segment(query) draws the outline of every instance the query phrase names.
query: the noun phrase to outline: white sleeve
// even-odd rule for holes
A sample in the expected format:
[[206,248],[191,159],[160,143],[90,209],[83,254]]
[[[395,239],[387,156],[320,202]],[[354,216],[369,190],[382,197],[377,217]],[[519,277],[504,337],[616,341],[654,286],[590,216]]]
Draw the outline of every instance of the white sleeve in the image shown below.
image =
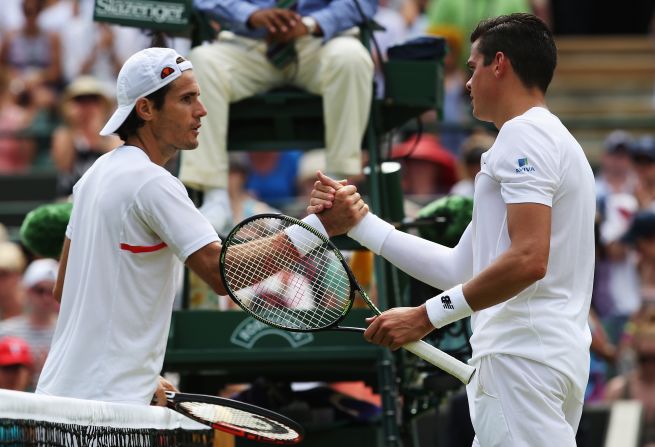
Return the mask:
[[501,185],[501,192],[504,202],[508,204],[519,203],[538,203],[551,206],[554,194],[560,181],[560,156],[558,147],[549,135],[534,123],[518,119],[507,123],[501,128],[493,148],[493,159],[487,159],[489,166],[490,173]]
[[186,190],[180,181],[171,175],[162,175],[146,183],[137,194],[137,206],[142,218],[147,224],[173,251],[182,262],[191,254],[208,244],[220,240],[216,232],[208,221],[197,209],[189,197]]
[[409,275],[429,285],[442,290],[447,290],[470,279],[473,274],[472,226],[469,224],[456,247],[450,248],[401,231],[395,230],[386,237],[380,253],[383,257]]

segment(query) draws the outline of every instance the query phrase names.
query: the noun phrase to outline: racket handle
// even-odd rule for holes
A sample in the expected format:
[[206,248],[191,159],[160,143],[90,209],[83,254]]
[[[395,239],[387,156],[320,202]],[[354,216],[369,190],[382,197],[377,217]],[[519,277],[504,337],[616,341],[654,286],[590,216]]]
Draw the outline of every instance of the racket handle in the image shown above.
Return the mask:
[[435,347],[423,341],[419,340],[420,341],[410,342],[402,346],[402,347],[435,366],[457,378],[464,384],[468,384],[475,372],[475,368],[458,360]]

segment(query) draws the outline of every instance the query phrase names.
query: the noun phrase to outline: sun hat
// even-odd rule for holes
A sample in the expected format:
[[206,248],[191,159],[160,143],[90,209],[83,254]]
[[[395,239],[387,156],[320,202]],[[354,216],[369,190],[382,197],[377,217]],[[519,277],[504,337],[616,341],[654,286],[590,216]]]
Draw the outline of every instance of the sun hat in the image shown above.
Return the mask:
[[142,50],[134,54],[125,62],[118,75],[116,86],[117,108],[99,134],[103,136],[114,134],[127,118],[133,109],[138,99],[142,98],[158,90],[181,76],[183,71],[193,69],[190,61],[184,60],[179,63],[176,61],[181,57],[174,49],[154,47]]
[[82,75],[73,80],[64,90],[62,97],[62,103],[82,96],[97,96],[108,102],[112,101],[108,90],[102,82],[92,76],[86,75]]
[[33,362],[33,357],[29,346],[27,342],[21,338],[9,336],[0,338],[0,366],[22,365],[31,366]]
[[0,269],[17,273],[22,273],[25,267],[26,261],[24,254],[19,245],[10,241],[3,242],[0,242]]

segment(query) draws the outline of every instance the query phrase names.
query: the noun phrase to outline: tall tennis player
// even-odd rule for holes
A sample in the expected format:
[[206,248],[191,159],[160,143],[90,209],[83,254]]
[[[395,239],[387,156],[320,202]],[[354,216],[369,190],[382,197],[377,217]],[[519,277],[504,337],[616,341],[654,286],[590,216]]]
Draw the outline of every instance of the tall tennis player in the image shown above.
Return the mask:
[[[220,242],[215,230],[194,206],[181,182],[164,169],[164,164],[180,151],[196,149],[202,119],[206,114],[191,64],[170,48],[149,48],[136,53],[127,60],[119,74],[116,85],[118,108],[101,131],[102,135],[117,133],[125,144],[100,157],[73,188],[73,213],[67,228],[54,297],[62,302],[51,349],[37,387],[37,393],[67,397],[148,405],[155,394],[159,405],[166,405],[165,391],[175,391],[171,385],[160,378],[174,297],[181,283],[183,262],[219,294],[226,294],[219,272]],[[367,209],[354,188],[339,195],[340,211],[351,225],[360,220]],[[308,223],[315,226],[320,219],[308,215]]]
[[[581,146],[546,106],[545,95],[556,65],[556,49],[551,32],[541,20],[529,14],[514,14],[481,21],[471,35],[472,49],[467,63],[473,75],[467,83],[475,118],[492,123],[500,130],[494,145],[482,156],[481,169],[475,180],[473,219],[456,248],[450,249],[401,232],[370,213],[347,234],[413,276],[445,292],[417,307],[395,308],[369,320],[366,339],[394,349],[407,342],[423,338],[428,332],[470,315],[473,329],[471,363],[477,371],[467,388],[471,416],[476,435],[473,446],[573,447],[583,407],[583,396],[588,377],[591,334],[587,323],[590,305],[594,263],[594,230],[595,198],[593,174]],[[320,212],[330,206],[329,196],[342,185],[320,174],[307,211]]]

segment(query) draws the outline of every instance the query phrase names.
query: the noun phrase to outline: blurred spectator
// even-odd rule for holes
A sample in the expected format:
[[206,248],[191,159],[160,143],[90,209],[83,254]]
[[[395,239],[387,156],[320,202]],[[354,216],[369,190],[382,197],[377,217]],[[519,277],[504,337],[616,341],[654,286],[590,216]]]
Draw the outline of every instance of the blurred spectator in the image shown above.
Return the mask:
[[0,389],[4,389],[18,391],[28,391],[30,387],[31,374],[33,362],[33,358],[29,346],[24,340],[14,337],[2,337],[0,340]]
[[612,342],[617,343],[624,326],[631,315],[638,310],[641,304],[641,296],[639,288],[639,277],[637,273],[637,260],[626,244],[625,235],[638,208],[637,202],[633,195],[622,193],[613,193],[604,198],[598,208],[600,219],[598,223],[596,267],[592,297],[592,304],[604,325]]
[[426,8],[429,0],[404,0],[400,7],[400,12],[403,17],[404,18],[407,30],[407,34],[406,38],[409,39],[425,35],[427,31],[428,22],[426,14]]
[[638,255],[638,270],[640,285],[640,292],[643,304],[655,305],[655,212],[649,211],[641,211],[635,215],[628,231],[623,239],[634,246]]
[[0,14],[0,38],[3,39],[7,32],[11,30],[15,30],[21,27],[24,22],[24,17],[22,11],[22,0],[2,0],[2,14]]
[[7,336],[13,336],[25,340],[29,346],[34,360],[33,374],[31,384],[34,390],[49,350],[57,319],[59,304],[54,298],[53,291],[58,269],[58,263],[52,259],[37,259],[30,264],[23,275],[23,285],[26,291],[26,310],[22,315],[13,317],[0,322],[0,337]]
[[250,170],[246,184],[246,189],[257,198],[274,206],[278,206],[292,199],[296,194],[296,178],[298,165],[302,152],[298,151],[285,151],[281,152],[265,151],[247,152]]
[[60,39],[57,33],[43,31],[38,24],[38,16],[42,12],[45,2],[44,0],[23,0],[22,8],[25,19],[24,25],[19,29],[8,33],[3,40],[0,58],[3,68],[11,73],[12,79],[16,79],[25,83],[26,91],[33,95],[40,93],[35,90],[45,87],[56,88],[61,81],[60,48]]
[[242,153],[231,153],[229,157],[229,163],[228,192],[230,197],[230,201],[234,222],[237,223],[256,214],[278,212],[276,209],[261,201],[254,197],[245,187],[250,171],[250,167],[247,155]]
[[637,176],[637,182],[634,193],[639,203],[640,209],[649,209],[655,212],[655,139],[650,135],[646,135],[634,141],[631,151],[631,154]]
[[509,0],[489,1],[467,0],[437,0],[429,3],[427,8],[428,24],[428,32],[431,34],[445,36],[458,50],[458,63],[462,68],[466,67],[466,63],[470,50],[469,36],[479,21],[486,18],[517,12],[532,12],[531,0]]
[[614,193],[634,193],[637,181],[631,158],[631,151],[634,140],[630,134],[622,130],[615,130],[608,135],[604,142],[604,152],[602,155],[600,163],[600,170],[596,175],[596,189],[598,199],[602,201],[608,195]]
[[422,134],[417,142],[415,134],[403,142],[393,147],[391,155],[391,159],[399,159],[403,167],[402,180],[403,193],[413,195],[415,200],[425,203],[436,196],[448,193],[457,180],[456,159],[454,155],[441,145],[439,138],[432,134]]
[[642,434],[642,445],[648,447],[655,447],[655,308],[651,307],[636,321],[630,347],[634,351],[636,362],[634,370],[614,378],[607,384],[606,393],[606,401],[611,402],[618,400],[628,400],[633,399],[638,400],[643,404],[644,418],[644,424]]
[[389,0],[378,0],[378,9],[373,18],[375,22],[385,28],[374,32],[375,43],[371,45],[371,51],[375,66],[376,97],[384,97],[384,78],[381,69],[382,62],[386,61],[388,48],[404,41],[407,33],[407,27],[403,16],[397,11],[389,6]]
[[480,131],[469,136],[463,143],[460,149],[459,160],[460,180],[450,189],[450,194],[469,197],[473,197],[475,177],[481,169],[481,160],[482,154],[488,150],[494,143],[495,137],[485,131]]
[[590,349],[590,366],[589,379],[584,398],[586,402],[597,402],[604,399],[604,395],[606,383],[606,379],[608,375],[607,368],[607,364],[613,365],[616,361],[617,357],[617,349],[615,344],[611,342],[601,322],[592,307],[590,310],[589,323],[592,339]]
[[58,172],[57,193],[58,197],[71,195],[74,185],[100,156],[121,144],[121,140],[115,136],[100,136],[99,132],[103,127],[112,111],[112,101],[101,83],[91,76],[82,76],[70,84],[64,92],[61,103],[63,123],[57,127],[53,135],[51,155]]
[[2,71],[0,75],[0,174],[25,172],[30,169],[35,155],[35,145],[33,141],[27,138],[24,133],[29,126],[33,116],[32,112],[28,109],[19,105],[14,91],[10,89],[10,78],[8,72]]
[[[62,62],[65,81],[70,82],[82,75],[89,75],[94,77],[99,81],[106,84],[108,88],[114,89],[117,76],[124,61],[124,57],[120,54],[115,33],[117,28],[106,23],[94,22],[91,16],[82,13],[79,1],[73,1],[72,6],[72,16],[65,22],[66,26],[60,31],[62,42]],[[80,46],[80,42],[85,42],[90,44]]]
[[25,257],[20,247],[12,242],[9,241],[5,242],[0,242],[0,321],[13,317],[21,315],[23,311],[24,295],[23,287],[21,283],[21,279],[26,263]]

